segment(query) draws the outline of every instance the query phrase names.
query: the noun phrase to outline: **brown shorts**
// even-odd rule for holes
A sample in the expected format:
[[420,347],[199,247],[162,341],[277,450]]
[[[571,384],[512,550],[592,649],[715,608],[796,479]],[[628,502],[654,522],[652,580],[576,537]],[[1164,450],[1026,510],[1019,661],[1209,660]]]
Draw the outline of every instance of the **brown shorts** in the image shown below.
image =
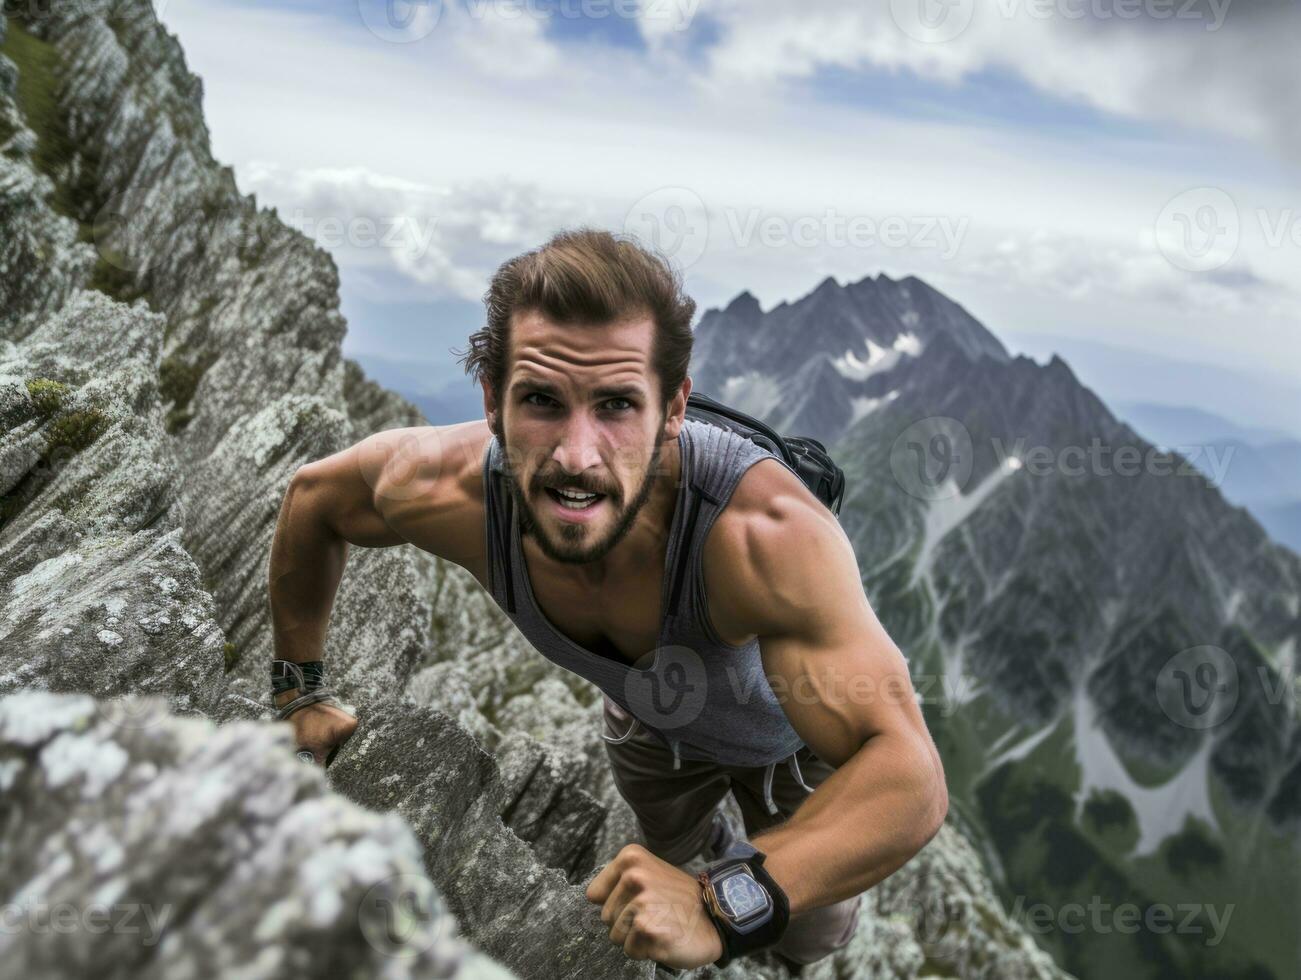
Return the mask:
[[[779,812],[772,815],[766,806],[764,788],[766,767],[733,767],[680,758],[680,767],[675,771],[673,753],[653,735],[640,728],[632,737],[619,744],[605,743],[617,788],[636,816],[648,849],[667,862],[681,867],[697,857],[705,847],[715,811],[730,789],[742,812],[747,839],[788,819],[809,795],[784,761],[778,764],[772,776],[771,796]],[[773,948],[795,963],[811,963],[846,945],[856,929],[861,896],[793,916],[782,941]],[[814,789],[835,770],[805,746],[796,755],[803,782]],[[614,738],[627,732],[634,719],[604,695],[604,733]]]

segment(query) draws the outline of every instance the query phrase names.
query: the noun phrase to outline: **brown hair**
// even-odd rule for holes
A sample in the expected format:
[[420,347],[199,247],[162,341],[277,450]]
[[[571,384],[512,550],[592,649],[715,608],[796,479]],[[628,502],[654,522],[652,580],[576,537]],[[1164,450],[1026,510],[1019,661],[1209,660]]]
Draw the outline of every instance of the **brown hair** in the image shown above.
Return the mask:
[[469,337],[469,349],[460,355],[466,371],[481,387],[485,380],[500,399],[506,380],[510,320],[513,313],[536,309],[555,322],[592,325],[624,319],[639,313],[649,313],[656,325],[650,359],[659,379],[661,403],[665,405],[686,379],[693,341],[691,322],[697,303],[684,293],[680,273],[660,254],[644,248],[631,237],[585,227],[558,232],[546,244],[508,260],[499,267],[483,297],[487,323]]

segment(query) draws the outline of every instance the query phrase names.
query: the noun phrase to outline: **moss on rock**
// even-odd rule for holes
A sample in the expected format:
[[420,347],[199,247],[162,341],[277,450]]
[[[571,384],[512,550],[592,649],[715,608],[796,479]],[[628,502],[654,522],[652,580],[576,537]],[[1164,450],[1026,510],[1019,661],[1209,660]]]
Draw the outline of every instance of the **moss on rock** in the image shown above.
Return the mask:
[[29,395],[38,413],[43,417],[47,418],[52,416],[60,410],[70,390],[67,385],[60,382],[44,378],[37,378],[26,381],[26,387]]
[[209,365],[205,363],[190,363],[174,354],[162,360],[159,373],[159,392],[164,401],[170,404],[166,420],[166,428],[169,434],[175,434],[186,426],[192,418],[189,405],[200,381]]

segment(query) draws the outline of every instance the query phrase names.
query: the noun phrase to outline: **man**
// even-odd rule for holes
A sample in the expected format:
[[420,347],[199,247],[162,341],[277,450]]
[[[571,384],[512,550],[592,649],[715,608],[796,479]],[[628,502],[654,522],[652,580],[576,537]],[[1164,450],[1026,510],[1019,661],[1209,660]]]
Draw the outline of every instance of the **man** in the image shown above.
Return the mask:
[[[439,428],[391,430],[298,471],[286,499],[272,552],[271,591],[277,657],[297,664],[318,659],[348,543],[373,548],[412,542],[468,569],[540,652],[603,689],[605,738],[616,784],[637,817],[647,845],[629,844],[588,884],[587,895],[627,956],[687,969],[767,946],[795,966],[819,959],[850,941],[861,893],[901,867],[939,830],[948,808],[943,769],[916,702],[906,663],[877,620],[863,592],[852,547],[836,519],[783,462],[735,433],[685,418],[694,308],[668,264],[630,241],[582,228],[502,265],[485,297],[488,323],[471,338],[465,367],[483,387],[486,420]],[[290,715],[298,742],[319,760],[351,734],[356,720],[329,703],[309,703]],[[717,806],[730,789],[742,809],[749,843],[729,841]],[[680,867],[701,856],[709,860],[709,877],[697,878]],[[285,705],[302,689],[276,695]]]

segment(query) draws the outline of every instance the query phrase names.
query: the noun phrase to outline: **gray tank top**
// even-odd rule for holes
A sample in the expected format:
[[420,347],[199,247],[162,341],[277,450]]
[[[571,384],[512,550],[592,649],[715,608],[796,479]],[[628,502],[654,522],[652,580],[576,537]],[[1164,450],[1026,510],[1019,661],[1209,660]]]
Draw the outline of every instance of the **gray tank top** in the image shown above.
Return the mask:
[[487,554],[491,596],[534,647],[548,659],[595,684],[641,726],[674,750],[676,767],[680,758],[708,761],[730,766],[771,767],[805,746],[791,726],[763,671],[758,640],[734,647],[720,639],[706,616],[701,554],[706,537],[746,470],[761,459],[778,457],[732,431],[688,417],[678,437],[683,476],[669,535],[661,604],[663,615],[657,647],[633,664],[592,652],[561,633],[541,612],[533,595],[521,547],[518,514],[504,475],[500,442],[493,436],[484,455]]

